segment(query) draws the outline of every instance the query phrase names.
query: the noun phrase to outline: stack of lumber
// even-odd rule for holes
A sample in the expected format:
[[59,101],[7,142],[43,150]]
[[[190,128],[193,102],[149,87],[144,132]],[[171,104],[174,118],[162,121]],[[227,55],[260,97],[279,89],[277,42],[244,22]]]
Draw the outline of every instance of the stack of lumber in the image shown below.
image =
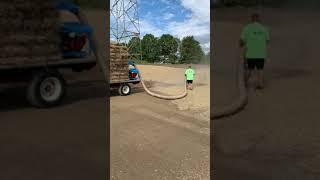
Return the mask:
[[55,61],[61,59],[60,46],[60,41],[59,29],[60,25],[59,18],[59,13],[56,9],[56,0],[1,0],[0,5],[0,65],[9,65],[16,66],[27,65],[37,63],[41,63],[45,64],[49,61]]
[[119,45],[114,44],[110,44],[110,83],[117,83],[125,81],[128,81],[128,51],[127,47]]

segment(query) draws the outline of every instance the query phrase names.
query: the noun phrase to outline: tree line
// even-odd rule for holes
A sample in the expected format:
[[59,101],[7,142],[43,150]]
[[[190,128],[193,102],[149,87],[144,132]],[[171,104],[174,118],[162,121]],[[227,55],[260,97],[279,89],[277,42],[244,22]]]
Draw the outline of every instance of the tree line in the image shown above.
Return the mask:
[[199,41],[195,40],[193,36],[189,36],[185,37],[181,40],[176,38],[169,34],[163,34],[160,38],[156,37],[152,34],[146,34],[142,39],[135,37],[131,39],[128,43],[129,53],[138,59],[139,57],[133,55],[137,54],[141,55],[142,60],[149,63],[168,63],[177,64],[192,63],[196,64],[201,63],[210,63],[210,57],[209,53],[205,54],[201,47]]

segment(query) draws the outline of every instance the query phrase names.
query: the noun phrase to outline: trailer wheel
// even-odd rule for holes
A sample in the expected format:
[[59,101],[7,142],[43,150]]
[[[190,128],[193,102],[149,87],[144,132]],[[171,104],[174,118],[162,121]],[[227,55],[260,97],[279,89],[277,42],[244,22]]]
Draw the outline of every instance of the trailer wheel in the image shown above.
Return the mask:
[[120,86],[118,90],[120,95],[122,96],[126,96],[130,94],[131,92],[131,88],[129,84],[124,84],[120,85]]
[[27,98],[28,100],[32,105],[40,108],[53,106],[59,104],[63,98],[66,92],[65,83],[66,85],[65,81],[60,73],[56,71],[50,71],[48,72],[41,72],[36,74],[31,81],[28,87],[27,92]]

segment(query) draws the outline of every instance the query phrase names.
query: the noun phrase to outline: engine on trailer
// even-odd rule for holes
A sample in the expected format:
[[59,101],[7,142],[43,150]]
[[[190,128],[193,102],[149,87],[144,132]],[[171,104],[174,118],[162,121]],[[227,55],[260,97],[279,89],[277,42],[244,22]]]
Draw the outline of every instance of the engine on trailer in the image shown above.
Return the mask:
[[89,56],[92,52],[93,46],[93,41],[92,37],[93,31],[92,27],[82,19],[80,8],[72,3],[65,1],[58,3],[57,9],[63,12],[67,12],[74,17],[72,21],[67,21],[62,23],[62,26],[60,30],[60,34],[62,42],[61,43],[61,49],[64,58],[85,58]]
[[62,35],[62,43],[63,51],[66,52],[73,52],[78,51],[78,52],[82,51],[82,50],[87,42],[87,35],[84,33],[67,32],[63,32]]

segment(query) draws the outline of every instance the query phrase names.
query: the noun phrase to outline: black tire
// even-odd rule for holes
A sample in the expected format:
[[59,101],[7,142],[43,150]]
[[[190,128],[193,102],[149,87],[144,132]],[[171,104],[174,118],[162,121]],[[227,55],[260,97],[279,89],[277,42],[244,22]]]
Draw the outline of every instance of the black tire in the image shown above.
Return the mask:
[[118,90],[118,91],[121,96],[126,96],[131,94],[131,88],[129,84],[124,84],[120,85],[120,86]]
[[118,88],[118,93],[121,97],[123,95],[122,92],[122,86],[121,84]]
[[[57,71],[53,71],[51,70],[49,71],[42,71],[35,74],[32,79],[27,89],[27,98],[30,104],[31,104],[36,107],[41,108],[49,107],[57,105],[61,102],[66,93],[66,84],[64,79],[61,74]],[[50,88],[49,86],[48,84],[46,87],[46,83],[50,83],[50,81],[51,81]],[[50,93],[54,93],[52,95],[48,94]],[[51,90],[48,90],[48,86],[50,89]],[[46,92],[48,91],[52,91],[53,92]]]

